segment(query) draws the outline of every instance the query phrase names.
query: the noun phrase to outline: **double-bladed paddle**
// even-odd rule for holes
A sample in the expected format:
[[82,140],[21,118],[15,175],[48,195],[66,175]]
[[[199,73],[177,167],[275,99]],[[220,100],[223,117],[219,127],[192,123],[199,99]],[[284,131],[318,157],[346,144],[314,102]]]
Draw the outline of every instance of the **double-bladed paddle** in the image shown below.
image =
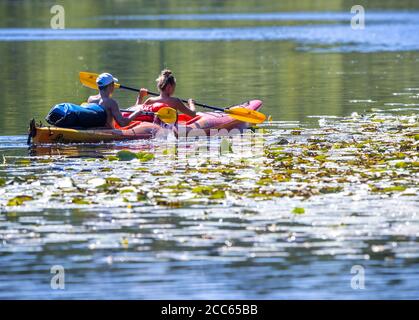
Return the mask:
[[[222,108],[206,105],[207,104],[196,103],[196,105],[206,108],[226,113],[233,118],[241,121],[255,124],[265,122],[266,116],[262,113],[254,110],[250,110],[246,108],[240,107]],[[82,84],[87,87],[94,89],[98,89],[96,82],[96,80],[99,75],[94,73],[84,72],[80,72],[79,76]],[[119,88],[137,92],[139,92],[139,89],[137,89],[125,86],[115,82],[115,88]],[[156,96],[160,94],[148,91],[148,94]],[[187,103],[187,100],[181,99],[181,101]]]

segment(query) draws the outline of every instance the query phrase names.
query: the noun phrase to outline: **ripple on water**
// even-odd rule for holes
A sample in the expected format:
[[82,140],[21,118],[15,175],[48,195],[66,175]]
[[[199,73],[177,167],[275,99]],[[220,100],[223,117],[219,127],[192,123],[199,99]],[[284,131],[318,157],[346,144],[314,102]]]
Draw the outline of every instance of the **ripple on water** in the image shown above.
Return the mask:
[[[74,29],[68,28],[60,30],[44,29],[0,29],[0,41],[93,41],[107,41],[111,40],[128,41],[172,41],[176,40],[191,41],[294,41],[300,44],[296,50],[319,52],[369,52],[392,51],[411,51],[418,50],[418,14],[414,13],[415,19],[408,23],[395,21],[389,29],[387,23],[381,23],[371,24],[361,32],[356,32],[348,27],[350,18],[347,23],[327,24],[316,24],[292,26],[267,26],[227,28],[130,28],[94,28]],[[394,15],[388,14],[389,21],[394,21]]]
[[[350,287],[351,267],[356,264],[366,266],[370,281],[363,297],[414,297],[418,290],[408,283],[417,278],[417,270],[419,222],[417,212],[417,117],[380,112],[343,118],[315,116],[326,120],[320,128],[306,128],[299,123],[274,123],[253,135],[263,143],[262,152],[241,150],[239,144],[249,146],[248,142],[232,141],[232,152],[208,159],[198,154],[190,154],[188,161],[178,161],[177,157],[149,141],[154,159],[150,161],[111,161],[105,158],[123,148],[138,148],[131,143],[94,150],[99,157],[75,157],[63,154],[30,156],[6,155],[6,163],[0,165],[0,199],[1,205],[0,226],[0,280],[0,297],[35,297],[39,294],[53,298],[55,293],[42,289],[43,273],[49,265],[62,264],[69,270],[68,291],[61,297],[124,298],[188,297],[198,298],[243,296],[247,298],[280,297],[309,298],[312,291],[322,298],[351,297],[354,293]],[[15,205],[7,205],[14,196],[25,195],[32,197]],[[24,294],[17,284],[23,278],[30,280]],[[91,152],[93,146],[80,146],[71,152]],[[222,139],[210,142],[218,149]]]

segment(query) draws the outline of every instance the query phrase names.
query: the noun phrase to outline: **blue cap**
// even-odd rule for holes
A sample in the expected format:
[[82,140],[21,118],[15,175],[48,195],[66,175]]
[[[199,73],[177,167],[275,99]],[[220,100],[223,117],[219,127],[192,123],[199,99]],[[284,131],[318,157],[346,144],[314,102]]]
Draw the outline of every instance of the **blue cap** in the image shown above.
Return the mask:
[[97,83],[99,87],[103,87],[108,85],[113,82],[118,82],[118,79],[113,77],[111,74],[107,73],[102,73],[97,77],[96,82]]

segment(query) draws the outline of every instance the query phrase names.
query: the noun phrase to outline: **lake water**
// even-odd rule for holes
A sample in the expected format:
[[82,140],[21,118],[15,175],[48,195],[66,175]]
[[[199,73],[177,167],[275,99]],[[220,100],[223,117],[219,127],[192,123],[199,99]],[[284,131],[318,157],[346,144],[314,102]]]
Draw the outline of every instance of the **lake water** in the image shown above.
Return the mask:
[[[417,147],[417,116],[419,104],[419,6],[409,1],[369,1],[365,30],[353,30],[350,25],[352,1],[280,1],[171,1],[160,7],[154,1],[94,2],[61,1],[65,8],[66,30],[49,29],[52,2],[4,1],[0,4],[0,86],[2,90],[0,126],[0,149],[3,161],[0,170],[0,298],[97,298],[101,299],[174,298],[267,298],[326,299],[417,298],[419,294],[419,241]],[[174,141],[143,141],[96,145],[49,146],[27,149],[26,134],[29,119],[43,120],[52,105],[64,101],[80,103],[93,92],[79,84],[78,71],[111,72],[126,86],[155,89],[155,78],[165,66],[173,70],[178,82],[176,95],[216,106],[228,106],[256,98],[264,101],[263,112],[273,118],[255,136],[263,141],[263,152],[234,153],[218,157],[212,164],[193,154],[185,164],[169,151],[180,146]],[[107,161],[121,149],[153,154],[154,160],[146,162]],[[51,266],[62,265],[66,272],[66,290],[51,290]],[[351,268],[357,264],[365,269],[365,289],[353,290]],[[134,104],[136,93],[120,91],[114,94],[123,108]],[[275,152],[292,153],[293,159],[279,159]],[[15,196],[30,197],[20,204],[9,203]],[[216,138],[208,143],[217,146],[224,141]],[[317,150],[313,144],[314,136],[323,149]],[[290,142],[277,150],[281,138]],[[333,169],[337,160],[345,172]],[[302,215],[293,209],[304,208]],[[359,150],[371,155],[366,159]]]

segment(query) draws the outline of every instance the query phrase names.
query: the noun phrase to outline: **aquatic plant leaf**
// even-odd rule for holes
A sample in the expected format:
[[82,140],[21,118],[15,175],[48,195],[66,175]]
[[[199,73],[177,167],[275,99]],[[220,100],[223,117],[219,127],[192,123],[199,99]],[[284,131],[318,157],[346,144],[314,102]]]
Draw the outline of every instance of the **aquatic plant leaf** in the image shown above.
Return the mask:
[[373,185],[370,186],[372,192],[380,192],[384,193],[391,192],[401,192],[406,190],[408,188],[405,186],[395,186],[380,188],[382,187],[377,187]]
[[397,162],[395,165],[396,168],[405,168],[409,165],[405,162]]
[[142,162],[146,162],[151,160],[154,159],[154,154],[150,153],[143,152],[139,152],[136,154],[136,158],[140,160]]
[[225,191],[221,190],[217,190],[213,192],[209,198],[210,199],[223,199],[227,196],[226,195]]
[[121,195],[122,194],[127,193],[132,193],[136,191],[133,189],[127,188],[129,189],[124,189],[120,190]]
[[30,165],[31,163],[32,162],[28,159],[19,159],[15,161],[15,164],[18,165]]
[[49,158],[47,159],[39,159],[38,162],[41,163],[52,163],[53,161],[53,159]]
[[383,192],[388,192],[401,191],[405,191],[406,189],[406,187],[404,186],[394,186],[390,187],[387,187],[383,189]]
[[165,155],[172,155],[176,154],[177,150],[177,148],[175,147],[171,148],[169,148],[162,151],[162,154]]
[[134,159],[137,159],[137,154],[134,153],[128,150],[122,150],[118,152],[117,153],[116,155],[120,162],[121,161],[130,161]]
[[331,193],[335,193],[339,192],[343,190],[343,187],[339,186],[334,187],[330,186],[327,186],[320,188],[319,192],[325,194]]
[[295,207],[292,211],[293,214],[303,214],[305,213],[305,209],[301,207]]
[[120,184],[123,180],[121,178],[115,177],[107,177],[106,179],[105,177],[106,184],[112,185],[116,185]]
[[137,201],[142,202],[148,200],[147,194],[145,192],[141,191],[139,192],[137,192]]
[[19,206],[23,204],[24,202],[33,200],[33,196],[21,195],[8,200],[7,206]]
[[318,161],[322,162],[326,161],[327,157],[326,155],[317,155],[319,156],[315,156],[315,159]]
[[269,177],[265,177],[260,179],[255,183],[258,185],[269,185],[273,183],[273,179]]
[[209,186],[197,186],[192,189],[192,192],[197,194],[210,195],[214,188]]
[[76,197],[72,199],[72,203],[75,204],[83,205],[87,205],[91,204],[91,201],[78,197]]

